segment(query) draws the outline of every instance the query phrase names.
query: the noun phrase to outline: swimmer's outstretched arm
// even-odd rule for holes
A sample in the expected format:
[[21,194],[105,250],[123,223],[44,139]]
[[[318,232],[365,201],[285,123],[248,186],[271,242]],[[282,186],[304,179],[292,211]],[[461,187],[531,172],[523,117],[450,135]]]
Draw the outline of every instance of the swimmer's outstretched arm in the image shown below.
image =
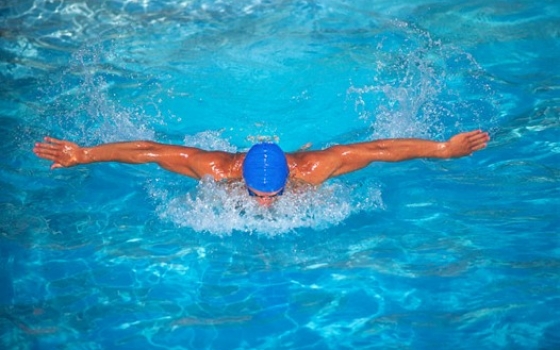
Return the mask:
[[442,159],[463,157],[485,148],[489,140],[489,134],[480,130],[476,130],[455,135],[445,142],[440,142],[421,139],[389,139],[345,145],[337,145],[321,151],[302,152],[300,156],[293,154],[298,159],[298,163],[307,164],[310,171],[301,177],[311,183],[318,184],[330,178],[358,170],[376,161],[385,162],[396,162],[420,158],[442,158]]
[[206,151],[197,148],[162,144],[150,141],[136,141],[109,143],[91,147],[82,147],[72,142],[49,137],[45,137],[44,142],[36,143],[33,151],[39,157],[53,162],[51,169],[66,167],[99,162],[117,162],[134,164],[155,163],[168,170],[198,179],[208,175],[218,180],[228,178],[229,174],[227,172],[236,155],[230,153],[215,151]]

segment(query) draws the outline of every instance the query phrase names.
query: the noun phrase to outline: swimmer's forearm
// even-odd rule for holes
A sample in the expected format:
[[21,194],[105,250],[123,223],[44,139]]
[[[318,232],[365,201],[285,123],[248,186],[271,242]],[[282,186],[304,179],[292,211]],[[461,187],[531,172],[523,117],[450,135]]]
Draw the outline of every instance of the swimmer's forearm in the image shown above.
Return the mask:
[[446,142],[441,142],[419,139],[392,139],[388,140],[379,140],[371,144],[372,154],[376,157],[372,160],[391,162],[396,162],[419,158],[450,158],[451,156]]
[[447,141],[442,142],[420,139],[398,139],[374,141],[372,145],[380,158],[381,161],[401,161],[419,158],[438,158],[442,159],[455,158],[466,156],[486,147],[489,138],[488,134],[479,130],[461,133],[454,136]]
[[117,162],[135,164],[139,164],[152,162],[156,162],[159,152],[161,148],[159,144],[149,141],[132,141],[130,142],[125,142],[111,143],[90,147],[82,147],[79,153],[78,160],[79,164],[86,164],[98,162]]
[[324,164],[330,163],[335,167],[332,172],[323,177],[319,176],[313,181],[319,183],[328,178],[344,174],[358,170],[365,167],[373,162],[397,162],[421,158],[438,158],[443,159],[463,157],[471,154],[486,147],[489,138],[488,134],[479,130],[469,132],[461,133],[454,136],[447,141],[442,142],[420,139],[393,139],[379,140],[355,144],[334,146],[325,151],[326,157],[323,161]]

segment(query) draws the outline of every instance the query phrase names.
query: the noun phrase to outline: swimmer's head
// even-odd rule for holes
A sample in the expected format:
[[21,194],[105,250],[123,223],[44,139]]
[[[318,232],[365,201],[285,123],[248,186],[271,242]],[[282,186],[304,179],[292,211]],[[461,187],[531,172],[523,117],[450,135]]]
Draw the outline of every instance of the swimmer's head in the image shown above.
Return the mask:
[[246,155],[243,164],[243,177],[248,188],[254,190],[267,193],[272,193],[281,191],[284,187],[288,178],[289,170],[284,152],[280,148],[279,146],[273,143],[262,143],[252,146]]

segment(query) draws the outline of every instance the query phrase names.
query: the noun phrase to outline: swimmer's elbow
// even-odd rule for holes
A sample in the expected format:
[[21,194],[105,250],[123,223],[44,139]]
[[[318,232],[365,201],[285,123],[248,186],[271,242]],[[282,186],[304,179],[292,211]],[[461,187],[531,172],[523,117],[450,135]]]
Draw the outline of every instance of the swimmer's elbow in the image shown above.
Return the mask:
[[156,150],[157,149],[161,147],[162,145],[153,141],[136,141],[133,145],[133,147],[139,150],[150,151]]
[[153,162],[158,163],[160,159],[166,152],[166,145],[161,144],[153,141],[140,141],[135,144],[136,152],[133,152],[135,162],[140,163],[151,163]]
[[122,152],[115,152],[120,155],[120,160],[124,162],[137,164],[146,163],[157,162],[158,159],[163,152],[163,145],[152,141],[135,141],[130,143],[126,143],[122,145]]

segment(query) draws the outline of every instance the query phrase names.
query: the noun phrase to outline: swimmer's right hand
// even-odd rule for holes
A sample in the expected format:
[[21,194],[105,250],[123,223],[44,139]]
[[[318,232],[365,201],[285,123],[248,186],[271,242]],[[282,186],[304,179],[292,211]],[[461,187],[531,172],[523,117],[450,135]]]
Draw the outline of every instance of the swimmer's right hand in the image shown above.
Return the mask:
[[45,137],[44,142],[36,143],[33,152],[39,157],[53,162],[51,169],[66,167],[71,167],[82,163],[83,153],[83,149],[75,143],[63,140],[59,140],[51,137]]
[[484,149],[487,145],[490,139],[488,133],[480,130],[473,130],[475,131],[466,132],[458,134],[452,137],[446,142],[444,144],[444,149],[446,153],[446,158],[456,158],[465,156],[470,155],[474,152]]

